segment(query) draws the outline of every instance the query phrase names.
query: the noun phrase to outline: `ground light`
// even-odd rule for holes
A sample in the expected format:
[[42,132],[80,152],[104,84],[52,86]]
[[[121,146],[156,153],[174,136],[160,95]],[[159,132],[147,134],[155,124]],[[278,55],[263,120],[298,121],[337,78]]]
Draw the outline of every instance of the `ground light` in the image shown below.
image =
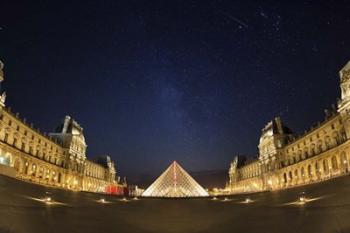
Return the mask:
[[102,197],[99,201],[99,202],[104,204],[105,203],[106,203],[105,199],[103,198]]
[[139,200],[136,196],[132,199],[135,200]]
[[123,197],[121,200],[121,201],[126,202],[128,201],[126,197]]
[[52,197],[52,193],[48,192],[45,192],[45,196],[42,200],[47,204],[52,204],[53,202]]
[[302,192],[300,195],[298,202],[301,204],[305,204],[307,202],[307,198],[306,197],[305,192]]
[[253,201],[248,197],[247,197],[244,202],[245,203],[251,203]]
[[217,200],[217,197],[213,197],[212,200]]

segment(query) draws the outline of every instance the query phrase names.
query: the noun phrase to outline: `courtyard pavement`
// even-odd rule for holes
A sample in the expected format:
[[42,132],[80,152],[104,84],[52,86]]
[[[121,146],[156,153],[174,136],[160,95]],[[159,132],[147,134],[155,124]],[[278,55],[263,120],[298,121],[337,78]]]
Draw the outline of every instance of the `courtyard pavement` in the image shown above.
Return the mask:
[[[213,200],[212,198],[175,200],[171,199],[144,199],[134,200],[130,198],[126,199],[89,193],[72,192],[35,185],[0,176],[0,233],[73,233],[77,232],[88,233],[137,233],[141,232],[150,233],[166,233],[170,232],[179,233],[205,233],[241,232],[252,233],[256,232],[263,233],[295,233],[304,232],[331,233],[350,232],[350,175],[321,183],[282,191],[261,193],[249,195],[239,195]],[[298,201],[305,191],[306,202],[302,203]],[[51,196],[51,201],[47,203],[41,198]],[[246,203],[248,197],[251,201]]]

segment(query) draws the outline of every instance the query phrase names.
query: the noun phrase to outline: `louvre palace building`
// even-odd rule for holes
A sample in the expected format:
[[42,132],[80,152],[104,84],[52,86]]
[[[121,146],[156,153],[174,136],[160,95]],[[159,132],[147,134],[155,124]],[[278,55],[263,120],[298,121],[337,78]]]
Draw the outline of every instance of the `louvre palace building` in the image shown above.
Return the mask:
[[[83,129],[77,122],[67,115],[63,121],[53,133],[45,134],[34,128],[32,124],[28,124],[25,119],[21,119],[18,114],[12,113],[10,108],[5,107],[6,94],[3,92],[0,97],[0,174],[9,176],[26,181],[49,186],[78,191],[103,192],[122,194],[126,184],[120,184],[119,179],[116,175],[115,165],[109,156],[98,157],[94,160],[90,160],[86,158],[86,153],[87,145],[84,138]],[[0,82],[4,80],[3,65],[0,61]]]
[[340,80],[341,98],[338,102],[337,106],[333,106],[331,110],[325,110],[325,119],[300,136],[293,135],[292,131],[283,123],[280,117],[277,117],[271,121],[263,128],[258,147],[259,151],[258,158],[248,161],[244,161],[244,157],[236,156],[230,165],[229,174],[229,181],[226,186],[225,190],[229,193],[255,192],[280,189],[303,185],[321,181],[335,177],[345,175],[349,173],[350,140],[350,61],[340,70]]

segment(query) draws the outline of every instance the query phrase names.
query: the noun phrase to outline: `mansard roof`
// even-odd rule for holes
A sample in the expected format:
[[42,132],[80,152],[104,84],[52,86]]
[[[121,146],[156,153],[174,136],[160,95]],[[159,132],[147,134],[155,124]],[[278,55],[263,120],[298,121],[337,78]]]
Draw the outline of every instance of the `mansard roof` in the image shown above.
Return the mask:
[[283,124],[280,117],[276,117],[271,121],[262,129],[262,133],[264,134],[268,132],[269,131],[273,133],[271,134],[292,134],[292,130]]

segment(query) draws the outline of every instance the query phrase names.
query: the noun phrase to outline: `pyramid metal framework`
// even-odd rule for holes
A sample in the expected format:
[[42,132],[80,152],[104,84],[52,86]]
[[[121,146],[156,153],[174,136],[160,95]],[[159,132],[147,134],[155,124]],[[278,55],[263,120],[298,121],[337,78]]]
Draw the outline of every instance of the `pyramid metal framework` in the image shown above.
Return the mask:
[[207,192],[182,168],[175,160],[147,189],[143,192],[142,196],[147,197],[165,197],[172,198],[193,197],[205,197],[209,196]]

